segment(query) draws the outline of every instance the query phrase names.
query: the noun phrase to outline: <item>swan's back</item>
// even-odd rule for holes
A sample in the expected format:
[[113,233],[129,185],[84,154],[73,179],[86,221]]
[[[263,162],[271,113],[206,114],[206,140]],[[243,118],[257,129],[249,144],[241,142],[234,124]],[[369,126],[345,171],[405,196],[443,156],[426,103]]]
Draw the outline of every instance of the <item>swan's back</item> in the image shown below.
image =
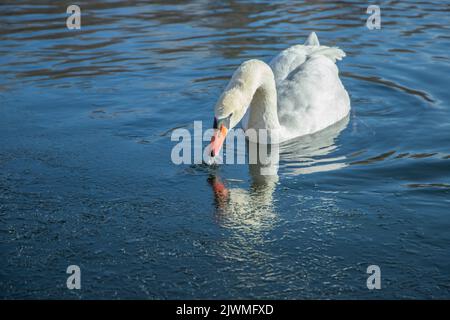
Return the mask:
[[338,76],[338,69],[335,62],[345,57],[345,53],[339,48],[333,47],[321,46],[314,31],[308,38],[304,45],[295,45],[283,51],[272,60],[270,64],[274,74],[278,93],[278,117],[283,130],[282,135],[284,140],[316,132],[323,129],[344,118],[350,110],[350,102],[349,97]]
[[315,32],[312,32],[303,45],[294,45],[284,50],[275,57],[272,60],[269,64],[273,72],[277,82],[282,81],[285,79],[308,59],[314,56],[322,55],[335,62],[345,57],[345,53],[341,49],[334,47],[321,46]]

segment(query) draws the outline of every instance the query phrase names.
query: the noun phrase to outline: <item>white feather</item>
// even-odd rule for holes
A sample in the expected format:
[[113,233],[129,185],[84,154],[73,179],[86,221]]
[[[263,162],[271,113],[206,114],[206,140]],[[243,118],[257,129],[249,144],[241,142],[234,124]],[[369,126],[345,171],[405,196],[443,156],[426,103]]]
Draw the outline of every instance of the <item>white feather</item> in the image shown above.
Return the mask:
[[270,69],[264,62],[257,60],[251,60],[244,63],[237,69],[226,89],[216,105],[216,116],[221,117],[233,114],[232,122],[234,127],[243,117],[242,122],[244,129],[253,128],[257,129],[264,128],[273,130],[278,129],[280,142],[319,131],[341,120],[350,112],[350,100],[348,94],[339,78],[338,69],[335,62],[346,56],[340,48],[321,46],[315,33],[311,33],[304,45],[295,45],[283,51],[270,62]]

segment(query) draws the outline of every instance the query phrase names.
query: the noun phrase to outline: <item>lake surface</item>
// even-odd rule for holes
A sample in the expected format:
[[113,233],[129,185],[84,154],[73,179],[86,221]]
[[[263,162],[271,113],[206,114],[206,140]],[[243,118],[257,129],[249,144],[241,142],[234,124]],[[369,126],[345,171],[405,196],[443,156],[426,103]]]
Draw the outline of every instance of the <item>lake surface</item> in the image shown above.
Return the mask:
[[[381,30],[369,30],[366,25],[368,2],[226,1],[153,1],[149,4],[139,1],[77,1],[81,8],[81,30],[66,29],[66,3],[45,1],[12,1],[0,4],[0,298],[140,298],[144,299],[213,298],[271,298],[276,299],[327,298],[450,298],[450,57],[450,2],[384,1],[381,10]],[[266,61],[288,46],[303,43],[310,31],[316,31],[322,45],[340,46],[348,56],[338,64],[342,81],[351,97],[352,110],[347,120],[312,136],[295,139],[281,149],[279,171],[274,181],[260,181],[248,165],[174,165],[171,160],[171,130],[180,127],[192,130],[195,119],[212,125],[214,104],[234,71],[245,59],[256,58]],[[66,267],[77,264],[81,269],[81,290],[66,289]],[[382,290],[367,290],[367,266],[380,266]],[[230,197],[224,201],[217,190],[226,187]]]

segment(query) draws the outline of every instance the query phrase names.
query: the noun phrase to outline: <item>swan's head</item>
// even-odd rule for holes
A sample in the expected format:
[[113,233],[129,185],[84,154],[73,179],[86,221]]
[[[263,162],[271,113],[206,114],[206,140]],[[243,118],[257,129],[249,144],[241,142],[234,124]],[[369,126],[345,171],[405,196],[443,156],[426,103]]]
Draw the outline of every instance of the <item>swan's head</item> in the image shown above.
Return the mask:
[[213,124],[214,132],[211,141],[211,156],[213,157],[218,154],[224,143],[228,131],[236,126],[243,117],[246,111],[245,103],[243,100],[242,93],[238,85],[225,91],[221,96],[215,107],[214,126]]

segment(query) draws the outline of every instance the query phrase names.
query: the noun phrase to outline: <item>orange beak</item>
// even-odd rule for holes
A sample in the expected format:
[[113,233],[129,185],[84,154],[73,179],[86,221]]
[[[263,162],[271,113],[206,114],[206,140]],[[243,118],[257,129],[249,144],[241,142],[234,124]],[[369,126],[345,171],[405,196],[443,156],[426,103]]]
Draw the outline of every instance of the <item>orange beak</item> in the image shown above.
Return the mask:
[[223,125],[218,129],[214,130],[214,134],[211,138],[210,148],[211,152],[211,157],[215,157],[219,152],[225,140],[227,133],[228,129]]

